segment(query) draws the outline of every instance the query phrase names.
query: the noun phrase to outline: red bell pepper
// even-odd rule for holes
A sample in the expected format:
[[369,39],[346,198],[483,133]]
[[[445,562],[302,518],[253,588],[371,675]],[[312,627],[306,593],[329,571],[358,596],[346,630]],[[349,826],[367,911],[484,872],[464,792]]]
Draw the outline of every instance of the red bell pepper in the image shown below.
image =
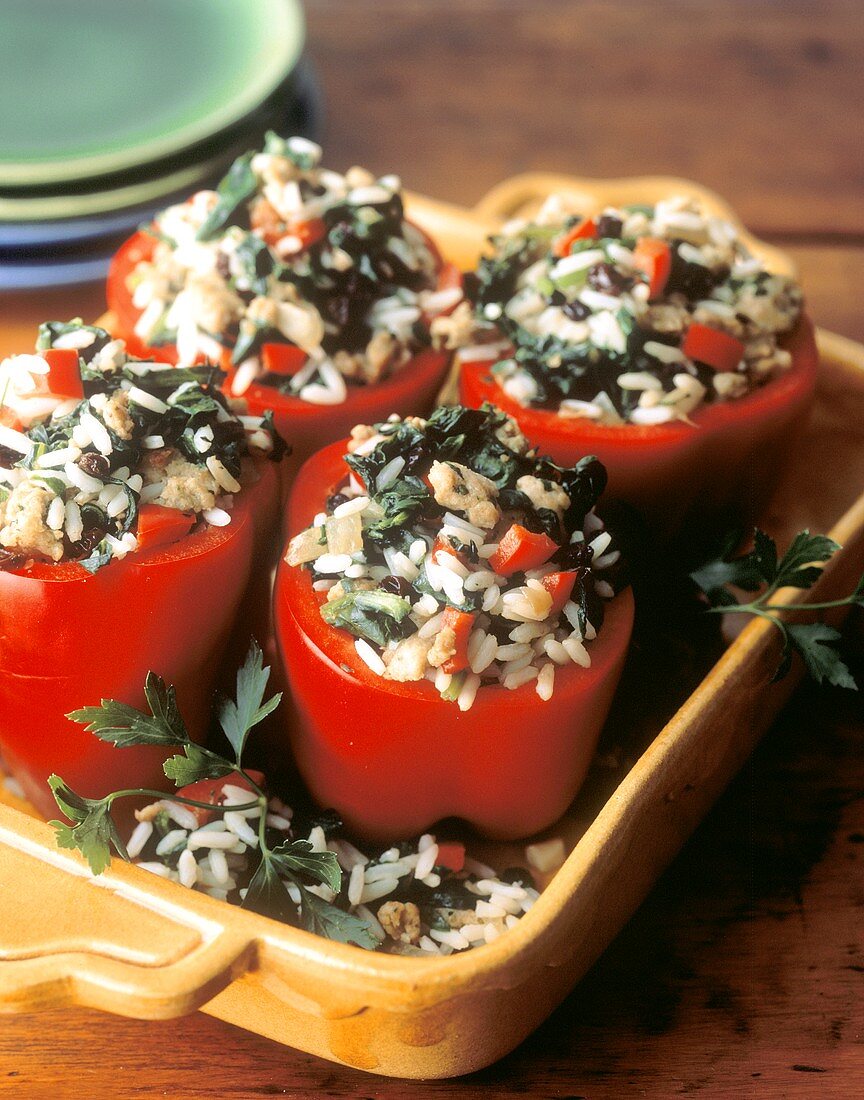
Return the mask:
[[647,276],[649,289],[649,299],[654,299],[660,296],[665,287],[671,273],[672,265],[672,254],[669,244],[665,241],[659,239],[646,237],[638,240],[633,252],[633,265]]
[[136,535],[139,551],[153,549],[159,546],[169,545],[177,541],[189,532],[195,521],[195,514],[150,503],[139,507]]
[[308,355],[300,348],[290,344],[278,343],[268,343],[263,345],[261,358],[263,367],[269,373],[284,376],[292,376],[299,371],[308,359]]
[[436,865],[446,867],[454,873],[458,873],[463,870],[465,861],[465,848],[464,844],[457,842],[442,842],[438,842],[438,853],[436,861]]
[[744,345],[741,341],[726,333],[706,325],[694,322],[688,327],[681,349],[688,358],[706,364],[718,371],[733,372],[740,362],[744,352]]
[[[464,563],[464,555],[455,549],[447,539],[438,537],[435,541],[433,548],[432,558],[434,563],[440,563],[440,555],[445,554],[449,555],[458,561]],[[428,480],[428,478],[423,478],[424,482],[434,495],[434,488]]]
[[69,348],[52,348],[41,353],[42,357],[48,362],[50,369],[46,379],[48,391],[52,394],[64,397],[82,399],[84,394],[80,371],[79,356],[77,350]]
[[552,597],[552,606],[550,614],[559,614],[571,596],[577,577],[576,571],[552,572],[541,579],[541,584]]
[[[224,798],[224,789],[227,784],[250,792],[250,802],[254,798],[255,792],[246,777],[237,771],[226,776],[214,779],[204,779],[180,788],[176,793],[178,797],[198,802],[207,802],[217,807],[222,805]],[[185,807],[196,817],[199,827],[215,819],[215,813],[197,805]],[[247,768],[248,775],[253,782],[263,789],[265,784],[265,773]]]
[[[402,683],[379,678],[358,657],[352,636],[325,623],[318,609],[325,596],[312,590],[310,572],[280,563],[274,603],[278,645],[298,713],[286,732],[302,775],[320,804],[335,807],[353,830],[384,841],[415,834],[448,816],[461,816],[489,835],[502,838],[524,837],[554,822],[566,808],[584,778],[621,671],[632,625],[633,603],[628,589],[607,604],[604,625],[590,648],[591,668],[565,667],[557,669],[553,701],[543,704],[531,683],[511,691],[499,685],[481,685],[472,708],[464,713],[442,699],[430,681]],[[291,533],[305,529],[346,474],[345,442],[332,445],[313,457],[298,473],[289,499],[288,518]]]
[[552,251],[557,257],[562,258],[569,256],[572,244],[579,240],[597,237],[597,226],[594,218],[585,218],[576,226],[553,241]]
[[457,265],[450,262],[444,262],[441,267],[438,274],[437,286],[436,290],[462,289],[463,285],[463,274]]
[[515,573],[534,569],[546,562],[559,547],[555,542],[544,533],[535,533],[518,524],[513,524],[502,537],[495,552],[488,560],[489,568],[501,576],[509,576]]
[[208,729],[219,669],[252,568],[254,542],[276,496],[276,470],[270,462],[256,464],[258,480],[236,496],[230,525],[198,530],[167,546],[159,545],[115,559],[92,575],[76,562],[51,563],[28,561],[18,568],[0,572],[0,751],[31,802],[46,815],[57,811],[45,780],[53,771],[63,775],[72,786],[96,797],[118,789],[141,786],[168,786],[161,767],[165,749],[136,746],[119,753],[64,716],[71,711],[109,697],[142,709],[145,704],[142,684],[151,669],[177,688],[178,704],[193,738],[202,740]]
[[[258,382],[253,383],[244,394],[250,414],[256,415],[272,409],[276,428],[292,444],[292,457],[283,469],[291,472],[307,457],[323,445],[347,435],[356,423],[378,423],[394,412],[404,415],[421,415],[431,410],[450,360],[449,353],[426,348],[385,381],[371,385],[349,387],[347,400],[340,405],[315,405]],[[131,354],[164,362],[177,363],[177,350],[174,345],[147,346],[133,331],[141,312],[134,305],[127,281],[138,263],[152,259],[157,238],[140,230],[122,245],[112,260],[106,288],[108,306],[113,317],[107,326],[117,336],[124,339]],[[221,366],[231,372],[230,351],[226,349]],[[427,238],[427,245],[439,256],[434,244]]]
[[440,666],[445,673],[454,674],[465,670],[468,666],[468,643],[472,628],[476,617],[476,613],[464,612],[448,605],[443,612],[441,623],[441,630],[447,628],[453,630],[455,639],[455,652]]
[[733,510],[747,522],[755,520],[766,505],[782,471],[784,461],[806,421],[815,390],[818,360],[812,323],[805,315],[782,343],[794,359],[790,369],[766,385],[741,398],[703,406],[692,415],[695,426],[681,422],[652,426],[633,425],[601,426],[588,420],[562,417],[549,410],[523,407],[504,392],[490,373],[490,363],[465,363],[460,376],[460,401],[475,408],[488,400],[515,418],[531,442],[561,465],[571,465],[586,453],[595,454],[608,469],[608,498],[624,501],[642,512],[659,538],[671,537],[686,523],[701,529]]
[[297,237],[301,242],[304,249],[308,249],[312,245],[323,239],[327,231],[326,223],[320,218],[312,218],[307,220],[290,224],[280,236],[288,235]]

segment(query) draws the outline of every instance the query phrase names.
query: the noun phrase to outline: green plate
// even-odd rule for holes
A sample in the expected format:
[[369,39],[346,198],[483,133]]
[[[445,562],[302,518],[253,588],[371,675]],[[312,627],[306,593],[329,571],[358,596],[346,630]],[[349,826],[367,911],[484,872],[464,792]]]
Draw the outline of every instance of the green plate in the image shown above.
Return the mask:
[[0,188],[50,183],[121,171],[170,155],[210,137],[255,109],[280,83],[297,62],[303,46],[304,26],[298,0],[146,0],[146,4],[117,0],[0,0]]
[[153,180],[148,180],[109,190],[62,196],[7,198],[0,194],[0,222],[15,222],[78,217],[112,212],[147,203],[152,203],[178,192],[191,192],[203,180],[226,168],[224,157],[220,156]]

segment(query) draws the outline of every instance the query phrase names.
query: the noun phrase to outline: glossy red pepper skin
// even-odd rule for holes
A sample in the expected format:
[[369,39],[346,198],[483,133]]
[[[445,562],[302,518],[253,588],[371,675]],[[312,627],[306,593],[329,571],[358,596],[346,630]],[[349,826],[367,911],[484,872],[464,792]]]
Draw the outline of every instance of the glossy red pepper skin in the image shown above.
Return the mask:
[[604,499],[623,501],[640,510],[659,539],[676,535],[685,522],[706,525],[717,516],[735,514],[747,521],[755,521],[768,502],[790,452],[807,419],[816,387],[818,356],[812,323],[805,315],[783,343],[794,359],[789,371],[745,397],[700,408],[692,417],[695,427],[688,424],[600,426],[585,420],[561,417],[544,409],[524,408],[507,396],[491,375],[489,363],[465,363],[460,376],[460,400],[473,408],[488,400],[514,417],[529,440],[561,465],[571,465],[585,454],[595,454],[607,468],[609,480]]
[[689,326],[682,344],[682,350],[687,357],[695,361],[703,363],[719,371],[734,371],[743,357],[745,346],[742,341],[719,330],[703,324],[694,323]]
[[552,250],[557,257],[564,258],[570,254],[571,245],[579,240],[597,237],[597,224],[593,218],[584,218],[581,222],[558,238],[553,243]]
[[[520,838],[548,826],[564,812],[584,778],[621,672],[631,630],[633,605],[629,589],[607,604],[605,623],[591,646],[592,668],[558,668],[553,699],[542,703],[531,684],[511,691],[499,686],[479,688],[473,707],[466,712],[441,699],[431,682],[395,683],[376,676],[357,656],[352,635],[326,625],[318,609],[324,597],[312,591],[309,572],[280,563],[274,602],[278,645],[295,700],[296,718],[288,732],[295,759],[316,800],[337,809],[351,828],[366,836],[385,841],[408,837],[451,815],[466,819],[487,835],[500,838]],[[289,499],[290,532],[306,528],[328,494],[345,479],[344,442],[324,449],[301,468]]]
[[[283,469],[292,472],[317,449],[337,439],[345,438],[356,423],[378,423],[395,412],[401,415],[423,415],[432,409],[450,360],[449,352],[423,350],[390,377],[379,383],[348,387],[348,399],[340,405],[316,405],[282,393],[274,387],[255,382],[244,392],[250,415],[256,415],[272,409],[276,428],[292,444],[292,457]],[[151,260],[157,240],[150,234],[140,230],[122,245],[113,258],[106,288],[108,305],[115,318],[114,334],[124,339],[131,354],[176,364],[177,352],[174,345],[149,347],[133,334],[140,312],[133,304],[126,280],[139,262]],[[225,350],[222,365],[225,370],[231,371],[230,350]],[[437,257],[437,249],[427,237],[427,243]]]
[[649,300],[653,300],[660,296],[665,287],[671,273],[672,265],[672,254],[669,244],[662,240],[646,237],[638,241],[633,252],[633,265],[648,277]]
[[14,571],[0,572],[0,752],[28,798],[45,816],[58,812],[45,780],[54,771],[87,797],[99,797],[113,790],[140,786],[170,788],[161,767],[167,751],[140,747],[116,749],[65,717],[69,712],[110,697],[144,709],[143,683],[148,671],[156,672],[177,688],[178,703],[192,738],[201,741],[209,728],[214,689],[230,634],[250,576],[256,532],[277,493],[277,475],[272,463],[259,466],[260,479],[236,496],[231,525],[196,532],[168,546],[133,553],[90,575],[78,563],[32,563]]
[[51,367],[47,379],[47,388],[50,393],[69,398],[81,399],[84,395],[83,386],[80,371],[78,351],[71,349],[52,348],[41,353]]
[[546,562],[559,547],[547,534],[530,531],[518,524],[513,524],[503,535],[494,554],[489,558],[489,568],[500,575],[507,576],[537,568]]
[[[225,776],[214,779],[204,779],[180,788],[176,792],[178,796],[197,802],[206,802],[215,807],[221,806],[224,800],[224,788],[229,785],[237,787],[249,792],[249,802],[255,801],[256,793],[246,777],[236,771]],[[211,811],[199,806],[187,806],[186,808],[196,817],[199,827],[209,823],[216,818],[215,809]],[[266,787],[264,774],[258,770],[248,769],[249,778],[262,790]]]

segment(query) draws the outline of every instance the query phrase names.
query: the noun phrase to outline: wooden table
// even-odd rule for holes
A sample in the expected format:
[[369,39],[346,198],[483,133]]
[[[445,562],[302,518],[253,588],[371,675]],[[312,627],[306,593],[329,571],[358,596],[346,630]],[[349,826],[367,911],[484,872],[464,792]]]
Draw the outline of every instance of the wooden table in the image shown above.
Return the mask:
[[[294,1052],[201,1015],[164,1023],[143,1023],[76,1011],[3,1019],[0,1029],[0,1095],[35,1097],[220,1096],[440,1097],[509,1096],[616,1098],[624,1096],[849,1097],[862,1094],[864,1001],[864,762],[860,699],[849,692],[804,690],[625,931],[546,1025],[500,1064],[462,1081],[415,1084],[373,1078]],[[699,179],[728,197],[755,231],[787,247],[799,263],[814,315],[821,325],[864,340],[864,203],[860,192],[864,171],[864,23],[857,0],[732,0],[711,6],[698,0],[620,0],[615,5],[561,0],[309,0],[310,47],[328,94],[327,160],[342,169],[357,161],[382,172],[396,169],[414,190],[469,203],[506,174],[536,168],[605,176],[657,171]],[[43,299],[6,297],[0,305],[0,345],[27,349],[35,322],[47,315],[98,314],[102,292],[93,289]],[[848,633],[849,657],[864,683],[860,619]]]

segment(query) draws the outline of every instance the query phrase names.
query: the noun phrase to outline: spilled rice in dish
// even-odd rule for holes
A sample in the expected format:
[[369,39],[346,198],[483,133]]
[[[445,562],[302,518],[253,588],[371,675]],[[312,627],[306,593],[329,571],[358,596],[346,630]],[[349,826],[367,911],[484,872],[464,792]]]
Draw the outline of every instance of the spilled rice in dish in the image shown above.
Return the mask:
[[[308,840],[313,852],[334,852],[342,872],[339,893],[324,884],[303,887],[361,922],[380,949],[393,953],[431,957],[447,955],[492,942],[517,923],[539,897],[529,871],[520,867],[501,874],[466,856],[462,843],[439,841],[431,834],[368,855],[338,835],[339,821],[332,813],[302,820],[279,798],[270,798],[265,822],[270,847],[292,839]],[[128,840],[127,853],[142,868],[218,899],[239,903],[244,899],[259,841],[260,806],[235,812],[231,807],[250,803],[249,789],[227,783],[216,806],[204,824],[193,809],[165,798],[136,812],[138,823]],[[286,880],[287,891],[295,905],[301,905],[301,893],[294,883]]]

